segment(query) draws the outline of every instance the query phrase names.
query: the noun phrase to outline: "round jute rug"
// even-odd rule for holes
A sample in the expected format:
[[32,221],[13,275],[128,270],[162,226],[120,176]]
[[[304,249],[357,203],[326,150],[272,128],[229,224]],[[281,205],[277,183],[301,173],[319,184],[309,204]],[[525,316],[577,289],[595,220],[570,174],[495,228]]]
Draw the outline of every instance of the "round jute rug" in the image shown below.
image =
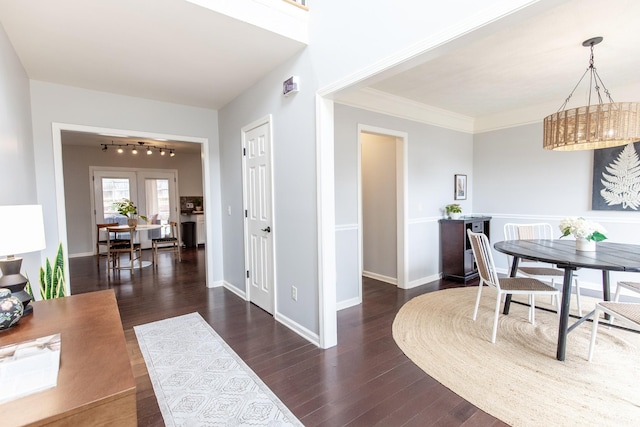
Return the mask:
[[[527,307],[512,303],[510,315],[500,316],[496,345],[490,342],[496,293],[493,289],[484,288],[477,321],[471,319],[478,287],[466,287],[433,292],[414,298],[401,308],[393,322],[393,337],[404,353],[428,374],[457,394],[486,412],[513,426],[636,426],[640,424],[640,334],[600,325],[593,360],[590,364],[587,359],[592,322],[585,322],[568,335],[566,359],[563,363],[555,359],[557,339],[557,314],[536,309],[536,325],[527,322]],[[595,300],[583,297],[583,310],[592,311]]]

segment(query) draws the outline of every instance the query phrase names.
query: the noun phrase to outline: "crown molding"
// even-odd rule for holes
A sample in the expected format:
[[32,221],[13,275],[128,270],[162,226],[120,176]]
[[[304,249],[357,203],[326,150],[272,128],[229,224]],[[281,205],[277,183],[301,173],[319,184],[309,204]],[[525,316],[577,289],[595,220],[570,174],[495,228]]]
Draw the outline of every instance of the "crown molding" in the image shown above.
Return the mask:
[[364,88],[336,99],[335,102],[349,106],[419,122],[467,133],[474,133],[474,120],[470,117],[414,101],[371,88]]

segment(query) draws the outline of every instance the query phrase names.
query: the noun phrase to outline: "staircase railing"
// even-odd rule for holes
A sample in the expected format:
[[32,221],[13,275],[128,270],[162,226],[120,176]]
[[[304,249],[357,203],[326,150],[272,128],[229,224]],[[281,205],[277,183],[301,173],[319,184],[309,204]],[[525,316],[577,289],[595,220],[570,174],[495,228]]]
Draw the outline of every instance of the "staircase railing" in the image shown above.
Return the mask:
[[284,1],[305,10],[309,10],[307,6],[306,7],[307,0],[282,0]]

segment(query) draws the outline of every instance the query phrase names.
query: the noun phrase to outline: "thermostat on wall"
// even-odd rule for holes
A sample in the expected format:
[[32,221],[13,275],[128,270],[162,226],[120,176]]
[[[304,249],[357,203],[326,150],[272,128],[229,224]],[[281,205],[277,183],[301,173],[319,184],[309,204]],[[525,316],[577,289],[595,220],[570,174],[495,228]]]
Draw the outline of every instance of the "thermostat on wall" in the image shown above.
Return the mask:
[[299,76],[293,76],[283,82],[283,95],[287,96],[292,93],[298,92],[299,90]]

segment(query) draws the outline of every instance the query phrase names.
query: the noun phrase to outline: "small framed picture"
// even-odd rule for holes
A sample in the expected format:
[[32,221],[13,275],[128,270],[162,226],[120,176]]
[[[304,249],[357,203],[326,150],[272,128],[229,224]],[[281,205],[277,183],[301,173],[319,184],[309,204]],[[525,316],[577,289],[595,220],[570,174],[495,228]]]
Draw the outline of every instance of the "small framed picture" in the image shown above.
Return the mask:
[[467,175],[459,174],[454,174],[454,200],[467,200]]

